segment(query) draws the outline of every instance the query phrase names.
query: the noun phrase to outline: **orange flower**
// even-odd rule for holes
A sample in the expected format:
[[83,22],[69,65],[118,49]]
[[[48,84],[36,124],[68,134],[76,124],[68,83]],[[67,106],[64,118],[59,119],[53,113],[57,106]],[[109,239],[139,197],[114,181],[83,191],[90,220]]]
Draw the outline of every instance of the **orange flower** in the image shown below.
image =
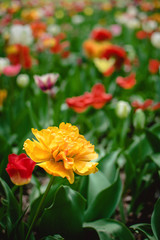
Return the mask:
[[3,105],[3,103],[4,99],[7,97],[7,91],[5,89],[1,89],[3,90],[0,90],[0,107],[4,106]]
[[80,175],[86,175],[94,173],[98,170],[96,167],[98,163],[90,161],[97,158],[98,154],[94,150],[94,146],[81,135],[80,135],[77,127],[72,125],[68,123],[61,123],[59,127],[49,127],[40,131],[36,129],[32,129],[32,132],[39,141],[34,140],[32,141],[27,139],[24,144],[24,148],[26,152],[30,157],[34,161],[48,173],[55,176],[59,176],[63,178],[66,177],[71,184],[74,182],[74,172]]
[[92,58],[99,58],[107,47],[111,45],[112,44],[106,41],[100,42],[98,42],[92,39],[89,39],[87,40],[83,43],[83,48],[87,57]]
[[31,23],[31,27],[33,34],[33,35],[35,38],[39,38],[42,34],[46,32],[46,24],[42,22],[38,21],[33,22]]

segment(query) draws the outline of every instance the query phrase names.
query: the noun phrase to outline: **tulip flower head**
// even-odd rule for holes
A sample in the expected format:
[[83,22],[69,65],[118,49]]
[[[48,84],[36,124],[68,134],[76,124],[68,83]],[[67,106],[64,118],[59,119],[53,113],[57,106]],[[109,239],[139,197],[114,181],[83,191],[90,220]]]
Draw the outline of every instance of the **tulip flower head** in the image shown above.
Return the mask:
[[150,73],[155,74],[157,73],[160,67],[160,61],[159,61],[155,59],[150,59],[148,68]]
[[19,44],[28,45],[32,44],[33,40],[32,31],[29,25],[25,25],[15,24],[10,27],[10,42],[11,46],[13,44]]
[[108,59],[106,60],[114,59],[114,65],[110,67],[119,70],[124,63],[126,58],[126,52],[123,48],[116,45],[110,45],[105,48],[101,55],[102,60],[103,59]]
[[41,75],[43,76],[34,75],[34,78],[35,82],[40,89],[45,92],[50,92],[54,86],[59,76],[59,74],[49,73],[50,74]]
[[6,66],[3,70],[3,74],[7,76],[15,76],[19,73],[21,69],[21,65],[19,64],[15,65]]
[[94,63],[98,70],[102,73],[103,73],[104,76],[109,76],[113,73],[115,69],[114,65],[115,63],[115,59],[113,58],[111,58],[108,60],[104,58],[103,59],[97,58],[95,58],[94,61]]
[[152,99],[148,99],[146,100],[142,103],[136,100],[132,102],[132,105],[135,109],[135,111],[139,109],[145,110],[151,107],[153,103],[153,100]]
[[108,30],[104,28],[101,27],[100,29],[100,27],[95,29],[91,32],[91,38],[95,40],[96,41],[103,41],[110,40],[112,37],[112,33]]
[[41,167],[48,173],[54,176],[58,176],[64,178],[66,177],[71,184],[74,182],[74,172],[80,175],[88,175],[94,173],[98,170],[96,167],[98,163],[90,161],[97,158],[98,154],[94,150],[94,146],[81,135],[80,135],[77,127],[72,125],[68,123],[62,123],[57,127],[49,127],[40,131],[36,129],[32,129],[32,133],[34,134],[38,141],[34,140],[34,141],[27,139],[24,144],[24,148],[28,156],[30,156],[37,165]]
[[92,88],[91,92],[86,92],[82,95],[77,97],[74,97],[66,99],[66,102],[69,107],[74,109],[77,113],[81,113],[85,111],[87,108],[91,106],[95,108],[95,109],[99,109],[101,108],[108,102],[112,99],[112,95],[105,92],[105,88],[104,88],[103,84],[99,83],[96,83]]
[[6,50],[7,56],[10,61],[12,65],[16,65],[19,64],[25,69],[30,69],[32,66],[32,59],[30,53],[30,48],[27,46],[19,44],[14,44],[16,45],[11,45],[6,48]]
[[8,174],[9,175],[12,182],[16,185],[22,185],[27,184],[30,182],[35,165],[35,162],[28,158],[26,154],[23,153],[19,155],[14,154],[10,154],[8,157],[8,162],[6,170]]
[[125,89],[130,89],[136,84],[135,73],[131,73],[129,76],[125,77],[120,77],[122,76],[117,77],[116,82],[119,86]]

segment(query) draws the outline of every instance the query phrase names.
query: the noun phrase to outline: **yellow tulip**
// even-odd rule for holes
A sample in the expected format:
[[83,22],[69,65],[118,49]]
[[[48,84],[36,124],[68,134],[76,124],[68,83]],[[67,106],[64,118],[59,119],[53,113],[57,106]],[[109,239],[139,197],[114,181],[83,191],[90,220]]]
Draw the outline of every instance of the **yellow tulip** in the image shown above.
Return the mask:
[[77,127],[72,125],[68,123],[61,123],[59,127],[49,127],[40,131],[36,129],[32,129],[32,132],[39,141],[34,140],[32,141],[27,139],[24,144],[24,148],[29,157],[34,161],[48,173],[54,176],[59,176],[63,178],[66,177],[71,184],[74,182],[74,172],[80,175],[88,175],[97,171],[97,167],[98,163],[90,161],[97,158],[98,154],[94,150],[94,146],[81,135],[80,135]]

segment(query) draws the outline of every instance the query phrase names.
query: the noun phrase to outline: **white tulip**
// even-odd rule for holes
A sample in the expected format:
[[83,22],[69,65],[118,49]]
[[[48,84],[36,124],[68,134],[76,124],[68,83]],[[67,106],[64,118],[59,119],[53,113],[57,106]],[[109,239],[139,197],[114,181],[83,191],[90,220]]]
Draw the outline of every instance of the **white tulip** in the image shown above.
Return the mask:
[[17,44],[28,45],[32,44],[33,40],[33,38],[32,31],[29,25],[25,25],[25,26],[18,24],[14,25],[13,24],[10,28],[10,41],[9,39],[10,44]]

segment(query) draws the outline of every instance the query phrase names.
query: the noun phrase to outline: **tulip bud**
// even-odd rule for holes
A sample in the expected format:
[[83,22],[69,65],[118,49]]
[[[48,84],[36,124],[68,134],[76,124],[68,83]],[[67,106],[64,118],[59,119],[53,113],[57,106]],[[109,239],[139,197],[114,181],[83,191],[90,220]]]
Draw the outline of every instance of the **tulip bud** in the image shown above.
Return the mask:
[[26,154],[23,153],[19,155],[14,154],[10,154],[8,157],[8,162],[6,170],[8,174],[9,175],[12,182],[16,185],[22,185],[27,184],[30,182],[35,165],[35,162],[29,158],[28,158]]
[[26,87],[28,85],[29,81],[29,76],[26,74],[19,74],[16,81],[18,86],[22,88]]
[[138,130],[139,128],[139,130],[144,128],[145,124],[145,115],[142,109],[138,109],[138,111],[137,109],[134,115],[133,122],[133,126],[136,127],[134,128]]
[[127,118],[131,110],[131,108],[128,102],[123,101],[119,101],[116,106],[116,115],[120,118]]

